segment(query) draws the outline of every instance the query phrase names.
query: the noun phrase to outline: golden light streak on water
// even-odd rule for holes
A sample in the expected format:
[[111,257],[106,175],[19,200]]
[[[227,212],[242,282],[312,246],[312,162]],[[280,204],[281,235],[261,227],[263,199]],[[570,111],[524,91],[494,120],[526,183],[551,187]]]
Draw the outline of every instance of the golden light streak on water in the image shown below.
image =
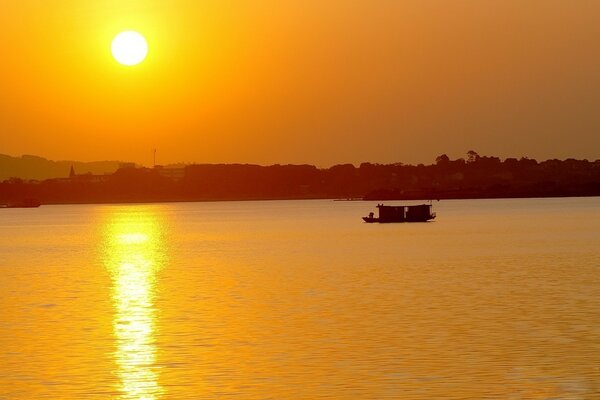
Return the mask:
[[163,391],[158,381],[158,369],[156,365],[156,311],[154,303],[157,271],[162,267],[160,248],[160,227],[156,218],[150,212],[122,212],[113,216],[107,225],[106,234],[107,265],[113,280],[112,295],[114,307],[113,328],[116,343],[115,360],[118,367],[117,373],[120,382],[121,399],[154,400],[160,398]]

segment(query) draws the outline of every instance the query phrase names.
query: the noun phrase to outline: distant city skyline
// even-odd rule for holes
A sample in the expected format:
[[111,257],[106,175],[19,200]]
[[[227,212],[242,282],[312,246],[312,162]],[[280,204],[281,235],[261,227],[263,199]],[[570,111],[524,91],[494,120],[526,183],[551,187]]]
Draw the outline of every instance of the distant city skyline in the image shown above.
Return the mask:
[[[228,6],[219,2],[157,1],[42,2],[25,0],[0,5],[0,50],[7,60],[0,65],[0,153],[13,155],[32,154],[55,160],[123,160],[151,166],[155,147],[159,164],[180,162],[197,163],[313,164],[322,167],[343,163],[430,163],[441,153],[457,159],[471,149],[485,155],[509,157],[598,159],[600,155],[600,54],[598,50],[600,3],[583,1],[401,1],[242,1]],[[129,29],[141,32],[148,43],[147,58],[137,66],[124,66],[114,61],[110,44],[117,33]]]

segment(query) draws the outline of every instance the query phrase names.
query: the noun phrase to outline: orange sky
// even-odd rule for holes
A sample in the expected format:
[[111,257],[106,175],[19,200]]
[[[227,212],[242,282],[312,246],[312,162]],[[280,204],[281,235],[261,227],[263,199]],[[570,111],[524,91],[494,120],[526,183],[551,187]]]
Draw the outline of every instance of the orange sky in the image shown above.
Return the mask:
[[[22,0],[0,4],[0,154],[35,154],[54,159],[92,160],[119,159],[151,164],[153,147],[158,147],[158,162],[311,163],[324,166],[345,162],[432,162],[441,152],[457,158],[470,149],[489,155],[600,159],[600,2],[577,0],[420,1],[379,0],[161,1],[141,0],[57,1]],[[129,28],[145,34],[150,48],[147,61],[135,67],[122,67],[111,58],[110,43],[115,34]]]

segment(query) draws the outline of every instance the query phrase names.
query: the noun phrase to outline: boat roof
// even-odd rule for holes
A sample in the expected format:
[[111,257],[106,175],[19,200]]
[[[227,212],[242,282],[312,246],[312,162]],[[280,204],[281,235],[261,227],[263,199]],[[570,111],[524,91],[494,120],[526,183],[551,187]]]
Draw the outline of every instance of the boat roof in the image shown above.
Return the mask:
[[380,208],[406,208],[404,207],[411,208],[416,208],[427,207],[431,207],[431,205],[429,204],[409,205],[389,206],[391,205],[378,204],[377,207]]

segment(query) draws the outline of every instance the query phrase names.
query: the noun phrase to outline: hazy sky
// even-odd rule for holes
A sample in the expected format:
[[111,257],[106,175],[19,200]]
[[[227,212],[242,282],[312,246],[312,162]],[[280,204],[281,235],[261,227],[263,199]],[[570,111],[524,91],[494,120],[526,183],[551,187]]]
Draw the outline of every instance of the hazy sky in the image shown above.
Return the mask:
[[[119,159],[151,164],[153,147],[157,147],[159,163],[189,162],[313,163],[322,166],[345,162],[432,162],[441,152],[457,158],[471,148],[485,155],[600,159],[600,1],[569,0],[427,1],[378,0],[168,1],[133,0],[63,1],[19,0],[0,3],[0,153],[41,155],[53,159]],[[137,29],[149,42],[148,60],[134,68],[116,64],[110,53],[110,41],[120,30]]]

